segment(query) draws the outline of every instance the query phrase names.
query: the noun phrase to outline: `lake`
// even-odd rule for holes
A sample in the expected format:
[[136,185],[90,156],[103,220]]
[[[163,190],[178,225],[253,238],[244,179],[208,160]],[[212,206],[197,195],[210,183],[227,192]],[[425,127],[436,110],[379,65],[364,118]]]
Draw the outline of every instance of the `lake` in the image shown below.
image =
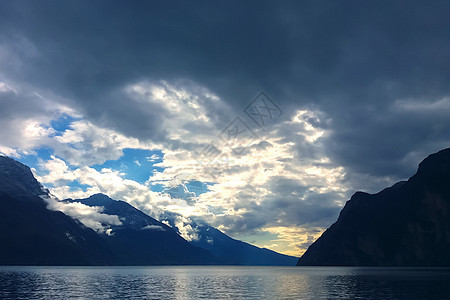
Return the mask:
[[0,266],[0,299],[65,299],[69,298],[88,299],[223,299],[377,299],[448,299],[450,295],[450,269],[429,268],[369,268],[347,267],[271,267],[197,266],[129,267],[16,267]]

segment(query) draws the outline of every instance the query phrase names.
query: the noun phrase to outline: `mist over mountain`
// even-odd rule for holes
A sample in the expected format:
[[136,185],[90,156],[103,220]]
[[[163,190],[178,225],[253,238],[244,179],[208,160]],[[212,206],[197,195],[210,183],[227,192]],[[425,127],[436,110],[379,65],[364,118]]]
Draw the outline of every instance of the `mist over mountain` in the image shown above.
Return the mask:
[[127,265],[180,264],[215,264],[217,260],[211,252],[192,245],[175,232],[172,228],[154,219],[125,202],[114,200],[103,194],[96,194],[86,199],[69,200],[69,201],[82,203],[89,206],[99,206],[104,208],[103,213],[110,215],[117,215],[122,223],[122,225],[111,225],[111,230],[108,235],[103,233],[104,238],[107,242],[109,247],[116,257],[116,263]]
[[[118,254],[128,260],[130,256],[129,249],[145,249],[139,253],[134,252],[133,254],[137,261],[149,261],[148,255],[151,251],[155,252],[152,257],[172,255],[175,262],[181,249],[184,255],[184,261],[189,253],[192,264],[207,263],[234,265],[295,265],[298,258],[281,254],[267,249],[257,247],[247,243],[231,238],[219,230],[207,225],[199,225],[193,221],[191,225],[197,233],[197,238],[190,241],[189,243],[175,232],[177,226],[170,227],[154,219],[123,201],[116,201],[103,194],[96,194],[86,199],[68,200],[74,202],[79,202],[91,206],[99,206],[104,207],[103,213],[110,215],[117,215],[123,225],[111,225],[111,235],[107,240],[123,253]],[[203,249],[201,257],[197,257],[199,248]],[[146,240],[149,244],[142,248]],[[157,247],[150,245],[154,243]]]
[[355,193],[343,208],[337,221],[329,228],[323,234],[316,242],[311,245],[297,263],[302,266],[325,265],[373,266],[450,266],[450,196],[450,148],[429,156],[420,163],[417,173],[406,181],[400,182],[376,194],[371,194],[360,192]]
[[179,265],[194,264],[263,265],[294,265],[297,258],[284,255],[233,239],[216,229],[207,225],[198,226],[194,223],[199,234],[197,240],[189,242],[184,239],[171,227],[151,217],[123,201],[114,200],[103,194],[96,194],[84,199],[72,199],[58,200],[35,179],[30,168],[8,157],[0,156],[0,241],[2,246],[0,252],[0,265]]
[[40,197],[48,196],[48,192],[39,184],[28,167],[14,160],[7,157],[0,156],[0,239],[1,243],[0,258],[0,265],[107,265],[113,263],[112,253],[108,250],[106,242],[93,230],[84,226],[79,222],[61,212],[47,210],[47,203]]

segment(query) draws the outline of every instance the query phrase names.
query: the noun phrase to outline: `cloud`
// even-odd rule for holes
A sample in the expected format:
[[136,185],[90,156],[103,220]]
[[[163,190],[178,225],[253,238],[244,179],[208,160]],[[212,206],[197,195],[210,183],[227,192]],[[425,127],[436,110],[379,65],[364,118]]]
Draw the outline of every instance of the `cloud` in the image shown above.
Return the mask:
[[101,165],[108,160],[118,160],[123,154],[122,149],[129,148],[151,149],[150,145],[140,142],[136,139],[126,137],[112,130],[98,127],[89,122],[83,121],[75,121],[70,124],[68,129],[64,131],[62,135],[53,137],[57,144],[55,146],[55,154],[66,160],[70,161],[72,165],[79,165],[83,166],[97,164]]
[[111,234],[110,225],[122,225],[122,223],[117,215],[110,215],[102,213],[104,207],[92,206],[94,207],[88,206],[78,202],[66,202],[60,201],[56,198],[51,196],[45,196],[41,197],[47,202],[47,208],[56,211],[60,211],[73,218],[78,220],[85,226],[93,229],[98,232],[102,233]]
[[189,241],[196,241],[199,239],[198,230],[197,228],[192,226],[191,223],[192,225],[191,219],[180,216],[176,216],[174,221],[175,227],[180,235],[186,240]]
[[161,159],[161,157],[156,154],[152,154],[150,157],[146,157],[147,160],[151,162],[153,162]]
[[288,255],[297,256],[301,256],[312,243],[323,233],[324,229],[320,227],[301,228],[297,227],[279,227],[276,226],[272,227],[266,227],[265,230],[278,236],[278,239],[272,240],[272,244],[266,245],[261,245],[261,247],[265,247],[284,253]]
[[[205,207],[200,206],[196,207],[188,205],[186,201],[182,199],[170,197],[168,194],[151,191],[148,185],[142,184],[132,180],[124,178],[124,174],[105,167],[99,171],[89,167],[82,167],[70,169],[64,161],[58,158],[53,156],[50,160],[42,162],[39,168],[43,174],[42,176],[35,174],[37,179],[45,184],[52,184],[54,187],[50,189],[54,195],[61,199],[70,198],[77,199],[86,198],[93,194],[100,193],[106,194],[112,198],[118,200],[124,200],[153,217],[158,219],[167,212],[171,212],[188,216],[193,215],[205,215]],[[69,187],[68,182],[76,181],[79,184],[88,187],[84,190],[78,187],[74,188]]]
[[[442,98],[434,101],[428,100],[397,100],[388,107],[376,113],[368,112],[360,112],[356,114],[347,116],[345,121],[336,117],[332,123],[342,130],[334,130],[327,143],[327,153],[333,161],[346,167],[355,174],[359,173],[379,177],[390,177],[392,181],[407,177],[413,174],[419,162],[429,154],[449,146],[449,140],[445,133],[450,129],[450,124],[447,117],[450,110],[448,98]],[[348,123],[343,126],[343,122]]]
[[[177,142],[187,144],[218,124],[222,129],[230,116],[240,111],[259,89],[268,90],[274,98],[290,110],[314,105],[333,119],[333,130],[328,153],[337,163],[355,171],[378,176],[404,177],[407,172],[406,166],[390,167],[389,161],[400,160],[415,152],[424,152],[432,148],[436,137],[443,140],[438,145],[449,143],[443,132],[431,128],[428,120],[419,127],[421,135],[400,139],[409,128],[397,131],[396,114],[389,110],[399,98],[420,101],[426,106],[449,95],[448,77],[449,41],[447,32],[449,4],[442,2],[429,3],[413,2],[406,6],[401,3],[330,3],[314,6],[304,3],[261,3],[256,11],[251,3],[236,2],[214,6],[179,2],[175,5],[146,3],[144,7],[136,5],[117,5],[101,16],[80,14],[81,10],[100,11],[105,4],[80,1],[75,4],[52,3],[60,13],[57,17],[47,5],[18,3],[2,3],[2,35],[2,77],[8,79],[2,89],[14,82],[60,94],[59,102],[74,109],[95,126],[112,129],[126,136],[166,143],[177,147]],[[214,106],[214,98],[219,98],[226,110]],[[228,15],[237,18],[236,24],[218,20],[226,20]],[[167,25],[163,16],[171,16],[171,26]],[[197,95],[198,99],[184,96]],[[372,116],[385,117],[377,120]],[[81,23],[85,26],[72,26]]]
[[[325,157],[324,142],[330,131],[324,114],[319,111],[299,110],[291,118],[276,125],[258,139],[251,142],[246,152],[235,154],[232,148],[224,146],[220,150],[230,156],[227,163],[216,165],[196,163],[198,152],[190,152],[181,148],[175,151],[163,147],[164,161],[156,165],[165,167],[161,172],[155,172],[144,185],[124,178],[123,173],[106,168],[99,171],[86,166],[70,169],[63,160],[54,156],[50,160],[40,164],[43,175],[38,178],[43,182],[54,185],[52,192],[62,198],[71,197],[82,198],[98,192],[105,193],[116,199],[122,199],[160,220],[172,214],[173,225],[184,238],[191,240],[196,238],[196,232],[190,220],[203,221],[211,224],[232,235],[257,233],[264,228],[301,226],[305,228],[325,228],[335,219],[341,206],[346,199],[349,187],[345,181],[345,170]],[[198,197],[186,188],[186,182],[193,179],[215,183],[208,187],[207,191]],[[89,186],[86,190],[67,188],[67,182],[76,180],[79,184]],[[155,183],[162,183],[167,187],[161,192],[152,192],[149,187]],[[196,147],[201,149],[203,143],[198,143]]]
[[80,115],[73,109],[61,104],[62,100],[51,93],[19,85],[12,87],[5,82],[1,82],[0,95],[0,126],[2,130],[0,134],[1,141],[0,150],[3,154],[16,157],[32,154],[34,150],[44,147],[50,147],[56,155],[69,161],[73,165],[84,165],[101,164],[108,160],[115,160],[122,156],[124,148],[131,148],[152,149],[150,145],[139,141],[134,138],[129,138],[110,129],[99,127],[87,121],[74,119],[60,135],[52,126],[53,122],[65,116],[78,119]]
[[162,231],[166,230],[161,226],[157,225],[148,225],[146,226],[141,228],[141,230],[145,230],[158,231]]
[[170,197],[175,198],[182,199],[186,201],[187,203],[192,204],[192,201],[196,198],[196,194],[194,192],[190,192],[187,187],[183,184],[180,184],[176,186],[172,186],[163,190],[162,193],[164,193],[170,195]]
[[1,146],[5,154],[15,153],[15,156],[20,156],[19,152],[29,152],[44,145],[52,145],[51,137],[55,134],[54,129],[50,127],[50,122],[62,115],[67,113],[74,114],[72,109],[59,103],[59,99],[50,93],[31,88],[25,87],[18,84],[2,82],[0,78],[0,84],[2,87],[0,90],[0,126],[2,129],[0,133]]
[[20,155],[17,151],[17,150],[7,147],[3,146],[0,146],[0,154],[2,155],[16,158],[20,157]]
[[[264,228],[278,228],[276,235],[281,236],[281,228],[303,228],[302,243],[308,243],[309,228],[322,228],[329,225],[344,201],[356,190],[376,191],[413,173],[418,162],[428,154],[449,146],[450,42],[448,35],[450,6],[446,1],[420,2],[329,2],[311,5],[307,2],[259,2],[256,8],[254,3],[235,1],[217,4],[180,2],[109,5],[102,1],[53,2],[49,3],[0,2],[0,152],[18,157],[44,146],[52,149],[54,157],[43,161],[42,181],[54,184],[54,193],[66,196],[104,192],[135,205],[156,216],[164,210],[190,218],[201,218],[229,233],[257,232]],[[120,171],[108,168],[98,171],[91,166],[120,158],[125,148],[160,150],[164,157],[149,157],[158,169],[146,184],[126,180]],[[244,110],[259,90],[266,90],[284,112],[267,130],[258,129],[246,116]],[[150,186],[161,185],[168,190],[176,177],[181,175],[207,183],[208,191],[190,201],[151,191]],[[247,150],[240,154],[220,136],[237,116],[259,136],[240,140]],[[51,123],[64,114],[77,118],[62,132],[56,132]],[[74,180],[88,188],[70,189],[65,185]],[[220,151],[220,157],[211,160],[212,146]]]

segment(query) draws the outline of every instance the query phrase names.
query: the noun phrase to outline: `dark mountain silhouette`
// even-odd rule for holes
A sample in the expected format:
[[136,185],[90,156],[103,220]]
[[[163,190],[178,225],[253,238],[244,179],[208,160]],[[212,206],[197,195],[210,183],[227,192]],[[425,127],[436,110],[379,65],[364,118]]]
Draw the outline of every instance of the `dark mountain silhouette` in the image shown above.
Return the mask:
[[208,251],[192,245],[180,236],[170,227],[152,218],[124,201],[116,201],[103,194],[97,194],[85,199],[70,200],[68,201],[79,202],[89,206],[100,206],[104,208],[103,213],[110,215],[117,215],[123,225],[111,225],[111,235],[103,234],[103,238],[107,241],[109,247],[115,256],[117,264],[128,265],[182,264],[212,264],[218,262],[212,253]]
[[48,191],[44,190],[34,177],[28,167],[12,159],[0,155],[0,265],[106,265],[112,263],[112,254],[108,251],[106,243],[93,230],[86,227],[61,212],[47,210],[47,203],[39,196],[48,196]]
[[316,242],[312,244],[298,262],[301,266],[324,265],[375,266],[450,266],[450,149],[445,149],[426,158],[419,166],[417,173],[407,181],[398,183],[374,195],[361,192],[355,193],[343,208],[337,221],[329,228],[323,234]]
[[105,214],[121,215],[122,226],[112,226],[112,235],[100,234],[61,212],[49,210],[46,202],[41,198],[51,196],[35,178],[28,167],[10,158],[0,156],[0,265],[144,265],[167,264],[210,264],[216,261],[214,255],[208,251],[194,246],[190,244],[169,227],[155,220],[122,201],[115,201],[104,195],[99,194],[79,201],[91,206],[103,206]]
[[103,194],[97,194],[85,199],[72,200],[68,199],[62,202],[78,202],[90,206],[102,207],[102,214],[118,216],[122,225],[109,225],[109,233],[99,233],[61,212],[47,209],[48,203],[44,199],[51,196],[34,177],[30,168],[8,157],[0,156],[0,265],[142,265],[185,264],[228,264],[251,265],[294,265],[296,258],[280,254],[266,249],[262,249],[231,238],[211,226],[198,226],[200,240],[191,243],[187,242],[170,227],[154,219],[125,202],[114,200]]
[[[172,256],[172,263],[180,263],[179,252],[182,251],[183,255],[182,264],[189,256],[191,264],[208,263],[235,265],[295,265],[298,258],[285,255],[266,249],[259,248],[244,242],[233,239],[217,229],[207,225],[200,226],[194,223],[191,225],[198,230],[199,239],[191,241],[190,244],[183,239],[170,227],[154,219],[125,202],[113,200],[104,194],[96,194],[86,199],[70,200],[92,206],[104,206],[104,213],[118,216],[124,225],[111,226],[113,236],[106,238],[114,248],[124,252],[117,255],[129,261],[132,256],[136,264],[148,263],[153,258]],[[145,252],[136,253],[136,249],[145,249]],[[199,248],[205,249],[200,252],[199,258]],[[150,250],[153,254],[149,257]],[[211,258],[211,253],[216,256]]]
[[211,251],[223,264],[240,265],[269,265],[290,266],[294,266],[299,258],[291,256],[284,255],[268,249],[258,247],[232,238],[217,229],[207,225],[197,226],[199,238],[200,239],[191,241],[192,244]]

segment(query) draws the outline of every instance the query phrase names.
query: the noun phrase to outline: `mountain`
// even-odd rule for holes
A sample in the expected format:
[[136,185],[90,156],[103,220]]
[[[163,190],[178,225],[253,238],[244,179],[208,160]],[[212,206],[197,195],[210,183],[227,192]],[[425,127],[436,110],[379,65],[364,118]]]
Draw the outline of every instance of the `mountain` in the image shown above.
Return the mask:
[[450,266],[450,199],[450,148],[429,156],[420,164],[417,173],[407,181],[401,182],[376,194],[371,194],[360,192],[355,193],[343,208],[337,221],[329,228],[323,234],[316,242],[312,244],[296,264],[303,266],[326,265],[379,266]]
[[281,254],[271,250],[257,247],[253,245],[231,238],[217,229],[207,225],[196,226],[198,233],[199,239],[191,241],[192,244],[212,252],[223,264],[238,265],[263,265],[286,266],[294,266],[299,258]]
[[[144,265],[217,264],[240,265],[295,265],[296,258],[280,254],[270,250],[257,247],[231,238],[215,228],[205,225],[197,226],[199,239],[190,243],[184,239],[172,228],[152,218],[124,201],[114,200],[103,194],[97,194],[85,199],[68,199],[61,201],[54,198],[34,177],[30,168],[8,157],[0,156],[0,265]],[[93,207],[101,207],[101,217],[117,216],[120,221],[114,225],[108,224],[108,230],[104,232],[97,232],[62,212],[50,210],[48,198],[52,198],[59,204],[68,204],[76,202]]]
[[34,177],[30,168],[8,157],[0,156],[0,265],[144,265],[167,264],[210,264],[216,261],[214,255],[208,251],[192,245],[181,237],[171,228],[146,215],[123,201],[115,201],[104,195],[98,194],[86,199],[76,200],[90,206],[102,206],[105,214],[120,215],[123,226],[111,226],[111,235],[98,233],[72,218],[59,211],[52,211],[47,208],[48,204],[43,198],[52,197]]
[[110,215],[118,215],[122,225],[110,225],[111,230],[109,235],[103,233],[103,237],[116,258],[116,264],[123,265],[145,265],[168,264],[211,264],[216,263],[216,259],[212,253],[208,251],[190,244],[180,236],[170,227],[152,218],[124,201],[120,201],[114,200],[103,194],[97,194],[85,199],[67,200],[65,201],[79,202],[89,206],[100,206],[104,208],[102,213]]
[[[100,206],[104,208],[103,213],[110,215],[118,215],[123,225],[111,225],[112,236],[105,236],[114,249],[120,249],[119,256],[129,260],[132,254],[135,259],[135,264],[150,264],[152,258],[165,257],[172,257],[164,263],[186,263],[186,258],[190,257],[189,263],[194,264],[209,264],[207,263],[234,265],[295,265],[298,258],[285,255],[266,249],[259,248],[244,242],[233,239],[217,229],[207,225],[198,225],[194,223],[192,225],[198,232],[199,239],[191,241],[190,244],[183,239],[170,227],[154,219],[125,202],[114,200],[103,194],[96,194],[86,199],[68,200],[74,202],[79,202],[91,206]],[[147,252],[136,253],[136,249],[151,249],[158,252],[149,256]],[[180,260],[178,253],[182,250],[184,260]],[[142,246],[148,241],[151,245]],[[129,253],[129,249],[133,249],[133,253]],[[150,246],[157,244],[156,248]]]
[[47,209],[47,203],[40,197],[48,195],[48,191],[44,190],[35,178],[28,167],[8,157],[0,156],[0,265],[106,265],[112,263],[112,254],[108,251],[106,243],[91,229],[85,227],[77,221],[60,212],[52,211]]

